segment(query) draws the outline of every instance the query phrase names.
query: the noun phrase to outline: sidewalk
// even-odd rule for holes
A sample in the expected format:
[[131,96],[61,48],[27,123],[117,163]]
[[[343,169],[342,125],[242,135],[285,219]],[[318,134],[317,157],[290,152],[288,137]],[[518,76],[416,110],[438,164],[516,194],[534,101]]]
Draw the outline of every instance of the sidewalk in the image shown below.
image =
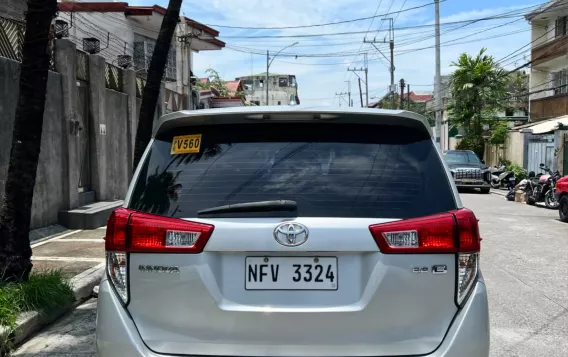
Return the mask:
[[92,230],[75,230],[58,235],[36,243],[32,243],[32,255],[33,269],[53,268],[62,270],[65,277],[70,278],[84,271],[102,264],[104,264],[104,238],[106,226]]

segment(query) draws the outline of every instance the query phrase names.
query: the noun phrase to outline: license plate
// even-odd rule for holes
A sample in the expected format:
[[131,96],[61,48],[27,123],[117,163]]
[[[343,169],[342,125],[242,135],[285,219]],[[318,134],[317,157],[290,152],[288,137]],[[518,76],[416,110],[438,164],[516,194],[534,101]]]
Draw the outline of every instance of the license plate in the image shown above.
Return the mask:
[[246,257],[245,266],[245,290],[337,290],[338,286],[338,270],[337,257]]

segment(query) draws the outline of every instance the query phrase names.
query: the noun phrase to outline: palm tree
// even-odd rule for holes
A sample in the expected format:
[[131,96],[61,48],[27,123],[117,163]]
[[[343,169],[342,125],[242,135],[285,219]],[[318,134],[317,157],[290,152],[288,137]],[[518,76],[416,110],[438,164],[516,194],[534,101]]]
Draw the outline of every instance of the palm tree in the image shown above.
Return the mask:
[[57,0],[27,0],[26,28],[22,50],[22,61],[20,70],[19,93],[15,116],[10,157],[4,197],[0,209],[0,281],[26,281],[32,268],[29,235],[33,194],[40,151],[50,56],[49,47],[51,24],[57,9]]
[[165,14],[163,18],[160,30],[149,68],[146,84],[143,92],[138,124],[135,141],[133,171],[135,170],[140,160],[145,149],[151,138],[154,116],[159,96],[160,87],[164,72],[171,43],[178,21],[182,0],[170,0]]
[[477,56],[473,57],[465,53],[461,54],[457,62],[451,63],[456,69],[451,78],[450,89],[453,102],[449,107],[450,115],[450,120],[454,126],[462,126],[466,131],[466,137],[461,143],[471,143],[472,147],[468,147],[482,157],[484,152],[483,123],[491,126],[495,123],[497,111],[505,105],[499,100],[507,95],[507,73],[495,62],[493,57],[485,54],[486,49],[482,49]]

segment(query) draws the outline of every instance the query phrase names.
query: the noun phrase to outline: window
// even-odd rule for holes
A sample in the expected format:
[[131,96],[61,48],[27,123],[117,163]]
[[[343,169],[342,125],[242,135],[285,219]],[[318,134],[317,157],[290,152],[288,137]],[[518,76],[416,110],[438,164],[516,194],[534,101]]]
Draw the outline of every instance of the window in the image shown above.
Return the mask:
[[[152,38],[137,34],[134,34],[134,57],[133,59],[134,69],[138,71],[143,70],[148,71],[155,46],[156,40]],[[176,56],[176,47],[174,42],[171,46],[168,54],[164,76],[165,79],[175,81],[177,77]]]
[[287,87],[288,85],[288,78],[286,77],[280,77],[279,80],[279,87]]
[[260,101],[254,100],[256,101],[251,101],[254,105],[259,106],[260,106]]
[[514,109],[512,108],[506,108],[505,111],[505,116],[509,117],[514,116]]
[[259,80],[259,87],[262,88],[263,88],[264,84],[264,80]]
[[278,101],[278,105],[281,105],[281,101]]
[[245,80],[244,81],[244,85],[243,87],[245,91],[251,91],[253,90],[254,82],[253,80],[249,79]]
[[[298,205],[297,217],[413,218],[447,211],[457,208],[442,164],[429,135],[413,129],[393,126],[307,123],[287,124],[250,124],[214,125],[173,129],[156,137],[146,160],[143,164],[128,207],[141,211],[168,216],[189,218],[196,217],[199,210],[221,205],[270,200],[295,200]],[[196,154],[170,155],[173,135],[189,135],[198,133],[202,135],[201,151]],[[284,216],[282,212],[266,213],[230,213],[226,217],[251,217]]]
[[555,25],[555,38],[561,37],[566,35],[567,33],[567,25],[568,17],[564,16],[557,19]]
[[566,69],[565,69],[560,71],[552,73],[553,80],[552,82],[552,86],[554,91],[554,95],[557,95],[564,94],[568,93],[568,70]]
[[481,163],[477,156],[473,152],[467,151],[447,151],[443,154],[444,160],[449,164],[479,164]]
[[296,87],[296,80],[295,76],[291,75],[289,77],[289,85],[292,87]]

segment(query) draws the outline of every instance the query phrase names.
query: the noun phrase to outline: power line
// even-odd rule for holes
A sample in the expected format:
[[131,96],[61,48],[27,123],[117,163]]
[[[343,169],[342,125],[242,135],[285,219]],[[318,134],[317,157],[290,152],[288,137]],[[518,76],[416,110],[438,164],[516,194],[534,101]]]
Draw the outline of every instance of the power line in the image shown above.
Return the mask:
[[[329,33],[309,34],[285,35],[266,35],[244,36],[219,36],[225,38],[246,38],[250,39],[259,38],[269,38],[273,39],[282,38],[298,38],[311,37],[334,36],[338,36],[354,34],[365,34],[369,31],[347,31],[345,32],[333,32]],[[458,21],[442,23],[439,25],[448,25],[468,23],[476,23],[474,22],[493,20],[507,18],[521,17],[525,15],[525,13],[521,13],[514,15],[510,15],[511,12],[508,12],[503,15],[497,15],[481,18],[469,20]],[[422,25],[409,26],[397,27],[393,30],[401,30],[414,29],[425,28],[435,26],[432,24],[426,24]]]
[[[403,12],[406,12],[430,6],[434,4],[434,2],[430,2],[432,3],[428,3],[403,10],[402,9],[398,11],[390,12],[390,7],[386,14],[376,14],[372,16],[347,20],[317,24],[307,25],[292,26],[274,27],[257,27],[237,26],[214,24],[206,24],[207,26],[214,27],[234,29],[261,30],[275,30],[294,29],[307,28],[320,27],[341,24],[349,23],[374,19],[378,17],[383,17],[388,15],[397,14],[397,15]],[[448,0],[443,0],[440,2],[447,1]],[[380,9],[380,3],[378,7]],[[392,2],[391,5],[392,8]]]

